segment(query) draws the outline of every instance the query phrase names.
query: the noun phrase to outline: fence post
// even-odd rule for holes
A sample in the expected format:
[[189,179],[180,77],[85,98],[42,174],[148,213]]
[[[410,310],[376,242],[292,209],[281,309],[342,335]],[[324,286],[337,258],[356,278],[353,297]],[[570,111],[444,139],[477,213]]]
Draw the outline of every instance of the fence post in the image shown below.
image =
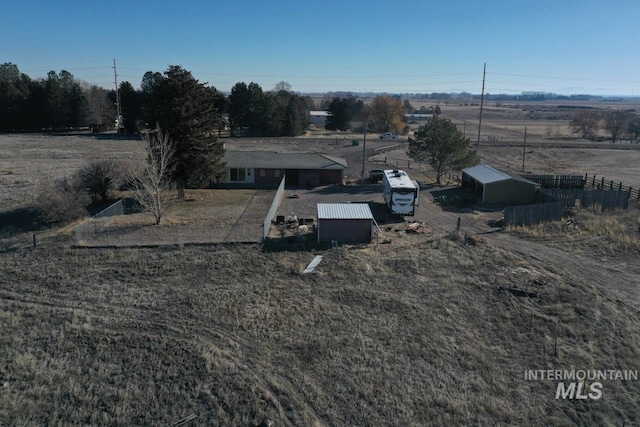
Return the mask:
[[597,189],[604,189],[604,183],[605,179],[606,178],[602,177],[600,187]]
[[596,175],[594,174],[593,178],[592,187],[595,188],[595,179]]
[[614,189],[613,188],[613,180],[611,180],[610,185],[610,190]]
[[622,189],[622,182],[619,183],[619,187],[618,191],[621,191]]

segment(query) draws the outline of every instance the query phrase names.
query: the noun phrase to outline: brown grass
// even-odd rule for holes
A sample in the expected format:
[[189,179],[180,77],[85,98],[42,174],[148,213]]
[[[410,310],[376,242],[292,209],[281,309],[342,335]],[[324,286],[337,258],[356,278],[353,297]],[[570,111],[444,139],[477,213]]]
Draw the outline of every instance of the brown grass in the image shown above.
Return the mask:
[[576,209],[572,215],[561,221],[530,226],[510,226],[505,230],[530,238],[543,240],[549,244],[569,249],[590,250],[595,256],[606,255],[638,255],[640,251],[640,218],[637,207],[633,206],[627,210],[601,211],[598,206],[591,209]]
[[[314,275],[299,274],[314,252],[263,252],[259,246],[220,246],[173,249],[73,250],[56,247],[0,255],[0,322],[6,332],[0,339],[0,424],[167,424],[195,412],[198,424],[256,425],[269,418],[278,425],[537,424],[617,424],[638,422],[640,383],[608,381],[601,401],[555,401],[555,381],[524,381],[525,369],[638,369],[640,336],[638,313],[581,277],[554,273],[486,243],[467,247],[442,235],[426,236],[397,233],[390,245],[345,247],[317,252],[326,256]],[[547,296],[543,299],[519,298],[496,289],[514,285],[536,288]]]
[[[432,225],[430,235],[407,234],[401,224],[383,232],[392,243],[299,251],[279,250],[253,245],[218,245],[128,249],[72,249],[55,241],[46,241],[37,248],[0,252],[0,420],[0,425],[166,425],[196,413],[196,425],[258,425],[270,419],[278,425],[640,425],[639,381],[605,381],[601,400],[555,400],[556,381],[525,381],[524,372],[531,369],[640,369],[640,321],[633,266],[637,264],[636,243],[623,241],[638,224],[637,210],[626,213],[576,213],[577,229],[533,229],[526,239],[513,234],[489,234],[466,244]],[[57,176],[53,163],[67,173],[99,149],[116,158],[130,157],[137,148],[122,141],[94,141],[86,143],[46,138],[38,143],[1,137],[0,170],[16,170],[0,177],[11,182],[3,198],[10,210],[24,205],[22,194],[39,180]],[[195,191],[174,213],[172,221],[189,226],[195,216],[204,219],[213,200]],[[317,253],[325,256],[313,275],[300,274]],[[543,298],[515,296],[507,288],[525,288]],[[236,201],[246,200],[246,192],[228,193]],[[51,230],[48,234],[69,236],[68,230]]]

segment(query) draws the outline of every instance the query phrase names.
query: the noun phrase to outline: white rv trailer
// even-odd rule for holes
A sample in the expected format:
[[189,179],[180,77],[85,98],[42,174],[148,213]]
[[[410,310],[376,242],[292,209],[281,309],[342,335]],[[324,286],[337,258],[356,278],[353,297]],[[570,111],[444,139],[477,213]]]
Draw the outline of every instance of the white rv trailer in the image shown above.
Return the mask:
[[385,170],[383,178],[383,191],[384,199],[389,210],[393,213],[401,215],[413,215],[417,197],[417,188],[404,170]]

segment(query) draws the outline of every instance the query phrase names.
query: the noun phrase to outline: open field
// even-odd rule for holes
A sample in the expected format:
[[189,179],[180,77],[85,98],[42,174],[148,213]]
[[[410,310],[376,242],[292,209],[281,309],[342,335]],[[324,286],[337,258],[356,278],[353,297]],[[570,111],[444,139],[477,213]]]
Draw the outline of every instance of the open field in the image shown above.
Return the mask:
[[[482,118],[482,127],[480,135],[480,142],[511,141],[523,142],[524,136],[524,128],[527,127],[527,141],[550,142],[579,140],[570,130],[568,126],[576,111],[581,108],[586,108],[602,112],[612,109],[625,109],[640,113],[640,99],[629,99],[620,101],[595,100],[591,101],[553,100],[543,102],[521,101],[485,101]],[[479,100],[460,100],[452,99],[447,101],[429,100],[411,100],[413,107],[440,105],[443,117],[450,118],[473,142],[477,141],[478,135],[479,113]],[[606,131],[600,130],[596,135],[604,139],[610,137]]]
[[[407,234],[404,222],[382,224],[382,244],[343,246],[333,250],[312,245],[253,244],[173,245],[151,248],[71,248],[72,228],[49,230],[61,239],[45,238],[37,248],[0,251],[0,392],[0,425],[168,425],[194,413],[193,425],[455,425],[640,425],[640,380],[603,380],[601,399],[555,399],[558,380],[525,380],[527,370],[640,370],[640,227],[637,204],[628,211],[602,214],[584,211],[571,213],[575,227],[558,224],[501,231],[486,224],[492,213],[445,211],[431,201],[428,188],[422,192],[418,219],[428,223],[428,234]],[[13,171],[2,176],[2,213],[30,205],[24,194],[37,188],[38,181],[71,173],[92,155],[125,160],[143,155],[137,142],[69,136],[52,137],[1,135],[0,140],[0,169]],[[233,205],[248,205],[254,190],[194,191],[167,216],[166,229],[156,228],[168,238],[180,227],[236,224],[240,218]],[[571,171],[572,155],[590,171],[602,162],[616,168],[604,176],[633,185],[636,150],[548,148],[534,147],[530,163],[544,169],[565,149],[566,163],[555,163],[554,174]],[[259,146],[290,151],[322,151],[347,158],[355,175],[361,166],[362,147],[315,136],[304,140],[286,139],[229,141],[227,147],[254,149]],[[508,167],[518,160],[503,147],[480,147],[482,156]],[[284,202],[282,208],[312,214],[306,198],[325,196],[321,189]],[[113,226],[132,227],[151,220],[140,215],[113,219]],[[317,254],[325,256],[313,275],[300,274]],[[457,218],[462,216],[462,233],[470,233],[468,245],[452,232]],[[379,201],[377,186],[370,185],[359,199]],[[345,198],[360,187],[345,187]]]
[[[375,249],[366,247],[342,248],[336,252],[263,252],[259,246],[221,246],[172,249],[77,250],[53,248],[0,255],[0,321],[5,331],[0,348],[0,421],[4,424],[167,424],[196,413],[198,425],[257,425],[271,419],[276,425],[545,424],[633,425],[638,424],[640,381],[603,381],[603,398],[589,401],[555,400],[556,381],[525,381],[525,369],[638,369],[640,339],[638,311],[579,274],[569,273],[561,266],[540,265],[486,243],[466,247],[439,234],[410,239],[399,234],[392,243]],[[518,297],[503,289],[517,284],[536,290],[543,298]],[[314,276],[304,276],[299,273],[316,253],[326,255]]]

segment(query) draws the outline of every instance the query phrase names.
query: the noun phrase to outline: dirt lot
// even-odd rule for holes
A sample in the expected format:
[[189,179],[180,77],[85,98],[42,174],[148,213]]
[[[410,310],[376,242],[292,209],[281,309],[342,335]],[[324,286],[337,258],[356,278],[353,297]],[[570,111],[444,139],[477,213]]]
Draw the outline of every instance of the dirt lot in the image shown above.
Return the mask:
[[255,189],[210,189],[208,190],[186,190],[185,199],[170,208],[160,225],[155,225],[152,217],[148,214],[141,213],[97,219],[88,219],[77,226],[74,231],[77,246],[139,246],[202,243],[259,242],[263,239],[262,225],[275,195],[275,190]]

